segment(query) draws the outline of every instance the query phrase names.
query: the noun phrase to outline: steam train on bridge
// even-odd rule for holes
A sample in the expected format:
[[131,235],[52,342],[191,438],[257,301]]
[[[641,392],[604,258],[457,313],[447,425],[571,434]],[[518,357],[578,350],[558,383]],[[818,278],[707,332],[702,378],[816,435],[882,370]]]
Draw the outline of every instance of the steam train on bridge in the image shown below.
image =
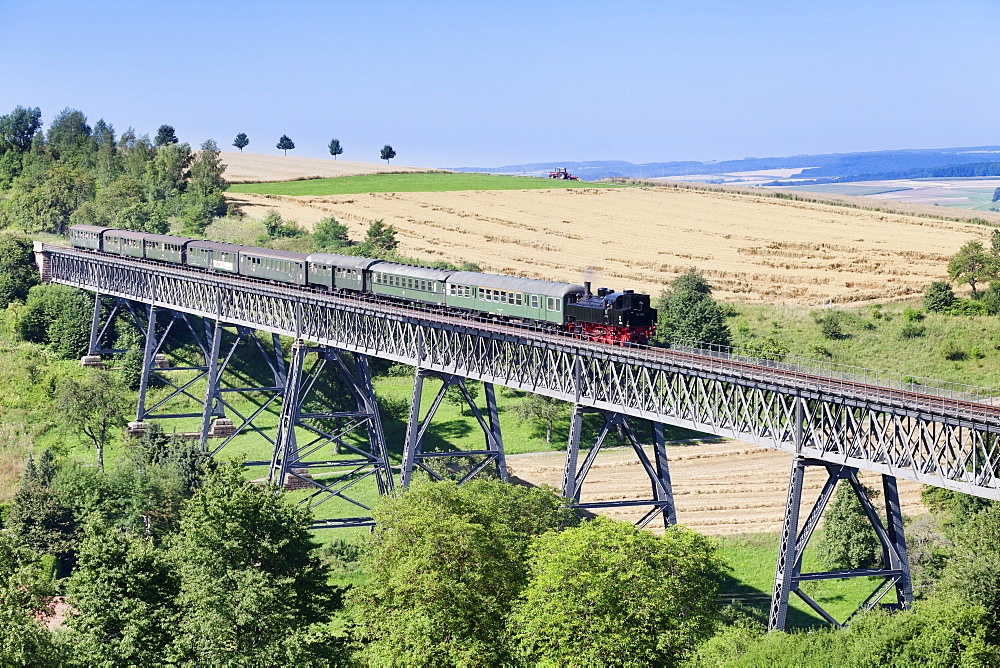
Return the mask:
[[462,315],[530,325],[611,344],[646,344],[656,328],[657,311],[651,307],[649,295],[601,288],[593,295],[588,282],[584,286],[508,276],[407,265],[374,259],[326,253],[309,254],[85,225],[70,226],[71,245],[75,248],[117,256],[142,259],[183,266],[216,274],[229,274],[328,291],[369,295],[397,304],[437,308]]

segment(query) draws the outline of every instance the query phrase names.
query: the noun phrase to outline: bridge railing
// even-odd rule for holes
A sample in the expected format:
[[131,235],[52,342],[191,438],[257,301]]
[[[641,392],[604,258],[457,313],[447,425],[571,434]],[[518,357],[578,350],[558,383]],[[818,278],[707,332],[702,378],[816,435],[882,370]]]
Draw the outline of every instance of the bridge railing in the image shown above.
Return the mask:
[[947,402],[960,402],[991,407],[1000,405],[1000,390],[955,382],[910,375],[897,372],[883,371],[828,361],[777,354],[740,347],[716,345],[692,340],[675,338],[670,340],[668,349],[712,358],[721,362],[731,362],[756,365],[776,371],[803,376],[803,381],[821,378],[829,383],[858,393],[863,396],[869,393],[871,399],[885,400],[885,390],[907,393],[909,400],[920,400],[923,404],[928,399],[937,399],[942,406]]

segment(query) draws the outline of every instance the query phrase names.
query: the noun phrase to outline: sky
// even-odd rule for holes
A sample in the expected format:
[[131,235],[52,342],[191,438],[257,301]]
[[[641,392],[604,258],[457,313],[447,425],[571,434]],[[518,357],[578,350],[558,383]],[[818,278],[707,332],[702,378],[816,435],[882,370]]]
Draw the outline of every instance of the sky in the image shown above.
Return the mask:
[[211,137],[226,151],[239,131],[250,136],[249,152],[281,154],[275,145],[283,133],[297,144],[289,156],[328,157],[328,140],[338,137],[344,149],[342,159],[377,163],[382,145],[393,145],[397,164],[427,167],[496,166],[534,162],[622,160],[638,163],[1000,144],[1000,0],[770,2],[581,0],[571,2],[391,1],[257,2],[253,0],[90,2],[0,0],[0,115],[20,106],[40,107],[46,122],[65,107],[82,110],[92,124],[102,117],[120,132],[128,127],[153,135],[161,124],[172,124],[181,140],[196,146]]

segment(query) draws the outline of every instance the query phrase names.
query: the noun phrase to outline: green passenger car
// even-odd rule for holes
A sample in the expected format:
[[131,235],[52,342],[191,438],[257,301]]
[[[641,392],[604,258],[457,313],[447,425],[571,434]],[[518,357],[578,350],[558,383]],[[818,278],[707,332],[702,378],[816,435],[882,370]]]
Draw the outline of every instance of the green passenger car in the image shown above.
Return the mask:
[[472,272],[451,272],[447,282],[446,305],[466,310],[492,314],[516,320],[536,320],[560,324],[564,322],[565,303],[570,295],[582,295],[585,289],[579,285]]
[[147,234],[139,232],[109,229],[104,232],[103,239],[103,250],[106,252],[129,257],[144,258],[144,238]]
[[71,244],[75,248],[84,248],[94,250],[102,250],[101,243],[101,235],[109,229],[101,226],[85,225],[80,224],[69,227]]
[[304,286],[306,277],[306,260],[303,254],[286,251],[262,248],[242,247],[239,254],[239,274],[246,276]]
[[412,266],[386,262],[381,262],[372,266],[369,272],[371,284],[368,289],[376,294],[414,301],[443,305],[445,301],[445,287],[448,276],[454,272],[447,270]]
[[365,278],[370,267],[383,261],[367,258],[325,253],[314,253],[306,257],[308,273],[308,283],[334,289],[356,291],[364,291],[370,288],[365,283]]
[[144,235],[145,253],[145,257],[149,259],[181,264],[184,258],[184,246],[189,240],[185,238],[168,235],[150,234]]
[[239,252],[243,247],[239,245],[199,240],[192,240],[187,243],[186,265],[213,271],[217,271],[229,273],[239,273]]

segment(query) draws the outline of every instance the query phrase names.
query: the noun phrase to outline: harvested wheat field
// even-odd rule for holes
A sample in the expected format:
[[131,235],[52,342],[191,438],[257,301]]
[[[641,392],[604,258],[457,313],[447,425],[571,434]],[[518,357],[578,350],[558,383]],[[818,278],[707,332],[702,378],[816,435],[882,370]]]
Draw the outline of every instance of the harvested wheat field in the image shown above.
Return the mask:
[[947,258],[973,237],[986,240],[991,229],[972,224],[729,192],[657,187],[606,189],[479,191],[423,193],[382,193],[312,197],[229,194],[250,215],[261,218],[269,207],[307,227],[330,214],[349,227],[351,237],[359,240],[370,222],[380,218],[395,226],[402,254],[431,260],[472,261],[491,272],[579,283],[589,269],[596,286],[633,289],[658,294],[670,280],[691,266],[703,270],[721,300],[766,303],[822,304],[895,299],[921,293],[929,283],[946,275]]
[[422,173],[440,171],[431,169],[374,163],[361,162],[239,152],[221,152],[221,159],[226,168],[223,176],[228,183],[252,183],[266,181],[283,181],[316,178],[326,178],[391,173]]
[[[667,446],[671,478],[674,492],[678,522],[705,534],[720,535],[780,531],[783,518],[792,455],[736,440],[721,440],[715,442]],[[649,499],[651,493],[649,480],[631,448],[613,448],[600,451],[583,487],[581,502],[614,501],[632,499]],[[533,485],[547,484],[557,488],[561,486],[565,454],[560,452],[508,456],[508,467],[515,478]],[[927,513],[920,499],[921,484],[899,479],[899,491],[903,514],[912,516]],[[810,470],[807,474],[800,518],[804,520],[826,477],[825,470]],[[648,508],[608,508],[595,511],[610,517],[635,522]],[[880,475],[862,471],[860,477],[870,487],[881,491]],[[650,526],[662,528],[662,521],[658,519]]]

